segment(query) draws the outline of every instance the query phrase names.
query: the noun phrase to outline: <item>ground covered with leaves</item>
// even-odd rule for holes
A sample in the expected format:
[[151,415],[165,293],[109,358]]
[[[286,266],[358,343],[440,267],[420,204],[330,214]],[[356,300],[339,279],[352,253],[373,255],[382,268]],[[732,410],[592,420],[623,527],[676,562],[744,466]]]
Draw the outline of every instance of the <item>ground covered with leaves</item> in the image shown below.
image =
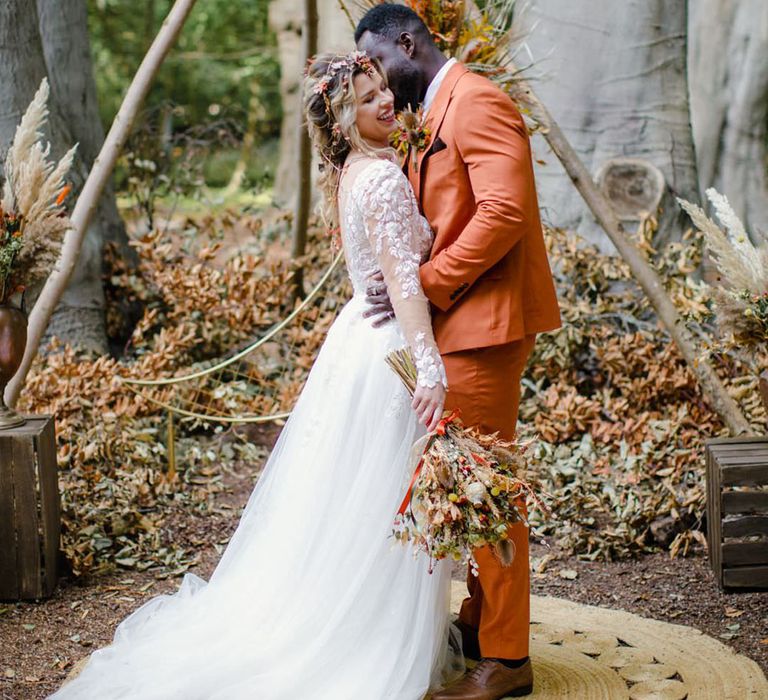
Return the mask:
[[[720,419],[707,404],[693,375],[620,259],[602,255],[563,231],[549,231],[550,257],[554,263],[564,324],[561,330],[539,338],[525,378],[520,418],[535,439],[533,467],[544,491],[550,494],[551,515],[534,515],[540,532],[551,535],[560,547],[585,559],[614,560],[641,553],[668,549],[672,555],[686,554],[695,546],[704,547],[705,480],[704,443],[709,438],[728,435]],[[701,241],[692,235],[688,240],[668,246],[660,255],[654,252],[644,236],[639,241],[666,281],[669,292],[699,338],[704,352],[752,423],[756,434],[765,433],[765,410],[758,397],[757,378],[760,368],[726,348],[714,335],[705,286],[694,277],[701,264]]]
[[[108,642],[116,622],[150,595],[176,586],[175,578],[189,570],[210,573],[236,521],[265,453],[258,433],[220,428],[194,420],[176,422],[175,471],[169,471],[167,413],[120,381],[120,377],[156,378],[204,367],[259,337],[297,306],[292,279],[296,263],[286,258],[285,217],[224,211],[176,217],[169,227],[136,240],[141,266],[134,271],[115,263],[109,272],[110,328],[118,337],[124,318],[117,310],[132,304],[144,310],[119,357],[88,357],[56,345],[35,367],[23,396],[23,410],[56,415],[63,520],[62,555],[63,584],[50,602],[3,606],[0,618],[0,640],[18,650],[19,662],[5,669],[4,686],[24,688],[21,698],[40,697],[87,648]],[[620,259],[604,256],[564,231],[546,232],[563,314],[563,329],[540,337],[525,377],[521,413],[522,432],[535,435],[533,474],[547,497],[552,512],[532,514],[537,531],[566,562],[557,570],[577,571],[577,582],[542,568],[538,574],[549,592],[700,626],[764,662],[765,596],[725,596],[717,591],[704,563],[704,441],[726,431],[704,399],[693,377]],[[715,344],[704,287],[694,280],[702,247],[694,237],[658,253],[650,247],[650,226],[638,240],[654,262],[726,384],[759,433],[764,431],[765,414],[756,389],[757,368]],[[350,291],[338,275],[318,308],[284,331],[290,342],[268,354],[269,372],[257,361],[245,380],[250,410],[290,409],[328,326]],[[315,233],[305,261],[309,288],[333,258],[328,241]],[[643,598],[649,582],[642,570],[675,596]],[[668,556],[692,555],[690,560],[670,560]],[[230,402],[228,390],[216,395]]]
[[[724,594],[718,589],[702,554],[672,561],[666,552],[618,562],[586,562],[553,546],[535,545],[532,550],[532,593],[539,595],[552,595],[584,603],[626,610],[655,619],[696,627],[757,661],[768,672],[768,595],[758,593]],[[96,649],[110,643],[117,623],[155,595],[177,591],[181,571],[173,575],[166,566],[156,566],[141,570],[119,570],[102,575],[86,584],[84,578],[63,578],[50,600],[0,605],[0,646],[4,651],[0,665],[0,700],[42,700],[56,689],[76,664]],[[184,548],[189,570],[208,580],[237,524],[268,449],[278,432],[257,430],[242,436],[258,447],[258,460],[237,462],[233,470],[213,469],[207,480],[217,485],[204,500],[204,508],[191,511],[182,502],[167,506],[157,532],[162,546]],[[454,578],[463,578],[464,572],[457,569]],[[214,453],[223,446],[212,445]]]
[[[295,263],[287,258],[280,233],[284,220],[278,212],[266,227],[264,215],[221,212],[175,218],[173,225],[135,241],[142,264],[134,271],[115,263],[109,273],[111,309],[139,303],[144,310],[120,357],[83,357],[70,348],[56,347],[35,367],[23,396],[23,409],[56,415],[63,516],[63,549],[67,571],[76,577],[161,566],[178,573],[190,565],[182,545],[162,544],[157,528],[170,506],[198,513],[217,484],[209,475],[253,456],[253,446],[244,440],[230,440],[224,453],[207,449],[227,432],[194,419],[177,424],[175,472],[169,472],[167,413],[120,382],[120,377],[156,378],[200,368],[257,338],[297,306],[292,279]],[[534,435],[534,475],[548,496],[552,514],[533,513],[538,532],[551,536],[560,548],[585,559],[614,560],[660,549],[681,555],[704,543],[704,440],[725,433],[723,425],[704,400],[694,378],[620,259],[602,255],[565,231],[546,232],[564,320],[562,330],[540,336],[526,374],[520,415],[524,433]],[[350,292],[341,275],[335,277],[317,309],[283,331],[289,347],[252,363],[248,376],[236,378],[252,411],[289,410],[331,320]],[[657,254],[650,246],[651,226],[639,240],[666,280],[671,293],[704,342],[714,348],[704,286],[695,281],[702,246],[694,236]],[[739,358],[713,349],[710,359],[759,432],[764,431],[765,414],[756,389],[757,371]],[[309,288],[333,258],[328,241],[316,233],[305,261]],[[223,403],[231,400],[224,376],[214,393]],[[112,310],[111,326],[117,334],[122,319]]]

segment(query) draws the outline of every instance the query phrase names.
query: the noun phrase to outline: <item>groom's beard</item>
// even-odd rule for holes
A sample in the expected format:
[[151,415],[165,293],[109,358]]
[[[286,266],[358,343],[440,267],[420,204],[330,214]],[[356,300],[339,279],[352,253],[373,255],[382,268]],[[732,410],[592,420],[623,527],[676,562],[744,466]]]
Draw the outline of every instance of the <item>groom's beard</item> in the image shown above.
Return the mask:
[[423,98],[422,96],[423,92],[421,88],[421,77],[418,71],[409,71],[401,74],[395,79],[390,78],[390,87],[394,95],[394,106],[396,111],[399,112],[409,107],[415,111],[421,103]]
[[421,102],[417,90],[412,90],[407,92],[401,92],[395,96],[394,106],[397,113],[409,108],[414,111],[417,109]]

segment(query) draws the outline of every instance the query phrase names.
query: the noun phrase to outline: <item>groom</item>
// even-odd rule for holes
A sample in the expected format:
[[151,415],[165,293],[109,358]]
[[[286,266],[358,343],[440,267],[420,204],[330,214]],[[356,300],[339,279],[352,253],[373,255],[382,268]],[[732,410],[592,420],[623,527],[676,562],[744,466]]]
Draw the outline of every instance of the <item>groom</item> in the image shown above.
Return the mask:
[[[383,4],[370,9],[355,29],[356,46],[382,62],[398,108],[422,105],[430,134],[425,147],[407,162],[407,172],[421,209],[436,236],[429,261],[420,267],[421,284],[432,305],[434,333],[446,367],[449,387],[446,409],[459,408],[464,422],[509,439],[514,438],[520,395],[520,379],[538,333],[560,327],[560,315],[542,233],[527,129],[515,105],[500,89],[439,51],[419,16],[403,5]],[[532,693],[533,678],[529,655],[529,568],[527,527],[517,522],[509,527],[516,554],[512,565],[504,568],[489,546],[475,551],[480,577],[468,576],[469,597],[464,600],[458,617],[466,655],[481,662],[467,675],[432,696],[433,700],[493,700]],[[370,290],[368,317],[392,312],[385,290]]]

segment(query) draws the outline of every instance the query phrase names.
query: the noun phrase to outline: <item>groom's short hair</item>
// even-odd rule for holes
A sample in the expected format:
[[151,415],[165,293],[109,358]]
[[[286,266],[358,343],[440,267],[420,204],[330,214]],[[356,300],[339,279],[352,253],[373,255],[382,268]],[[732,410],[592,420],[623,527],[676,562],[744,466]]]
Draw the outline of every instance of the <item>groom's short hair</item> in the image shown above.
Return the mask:
[[430,39],[431,35],[426,25],[417,13],[404,5],[385,3],[373,7],[365,14],[356,27],[354,38],[356,43],[360,40],[361,36],[367,31],[386,38],[396,42],[402,32],[407,31],[415,36],[420,35],[424,38]]

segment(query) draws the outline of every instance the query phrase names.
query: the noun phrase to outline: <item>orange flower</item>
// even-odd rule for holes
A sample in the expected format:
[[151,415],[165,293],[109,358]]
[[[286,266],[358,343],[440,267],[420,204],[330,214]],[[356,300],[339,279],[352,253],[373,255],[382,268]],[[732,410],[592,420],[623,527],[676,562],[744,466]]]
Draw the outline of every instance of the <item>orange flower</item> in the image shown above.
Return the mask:
[[63,202],[71,190],[71,185],[66,185],[62,190],[58,196],[56,200],[56,206],[60,206]]

